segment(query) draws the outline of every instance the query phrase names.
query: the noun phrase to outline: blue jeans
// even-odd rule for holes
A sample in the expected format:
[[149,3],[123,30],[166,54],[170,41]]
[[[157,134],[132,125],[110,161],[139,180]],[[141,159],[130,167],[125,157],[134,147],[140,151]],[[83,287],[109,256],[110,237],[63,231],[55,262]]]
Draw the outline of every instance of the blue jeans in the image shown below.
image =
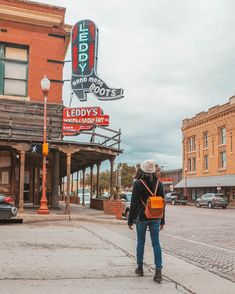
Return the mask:
[[161,269],[162,269],[162,253],[160,244],[159,239],[159,234],[160,220],[155,219],[157,220],[140,221],[136,223],[137,237],[137,250],[136,248],[137,254],[137,264],[139,265],[143,265],[144,250],[147,227],[149,227],[150,234],[154,255],[154,260],[156,268]]

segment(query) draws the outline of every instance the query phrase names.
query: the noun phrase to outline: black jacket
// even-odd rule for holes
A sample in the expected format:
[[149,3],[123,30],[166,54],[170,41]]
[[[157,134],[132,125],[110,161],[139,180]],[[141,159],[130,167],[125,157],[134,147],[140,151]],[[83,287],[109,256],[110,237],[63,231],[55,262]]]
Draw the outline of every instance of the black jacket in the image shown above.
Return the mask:
[[[149,192],[140,180],[136,180],[134,183],[133,187],[132,196],[129,215],[128,221],[128,225],[133,225],[137,218],[141,221],[150,220],[145,217],[144,211],[144,207],[145,208],[141,201],[142,199],[145,204],[149,196],[151,196]],[[150,189],[153,193],[156,187],[157,180],[155,180],[151,183],[146,180],[144,180],[145,183]],[[164,198],[163,186],[162,182],[159,181],[158,188],[156,194],[156,195],[161,196]],[[161,220],[161,224],[165,224],[165,211],[162,219]]]

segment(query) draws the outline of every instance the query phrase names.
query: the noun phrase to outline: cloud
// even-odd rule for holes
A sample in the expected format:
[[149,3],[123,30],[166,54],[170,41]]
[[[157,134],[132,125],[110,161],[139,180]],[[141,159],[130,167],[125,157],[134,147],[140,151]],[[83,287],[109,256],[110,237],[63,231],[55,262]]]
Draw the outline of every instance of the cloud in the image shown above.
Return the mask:
[[[163,165],[169,168],[181,168],[181,124],[183,119],[190,117],[215,105],[228,102],[228,98],[234,94],[235,59],[234,18],[235,3],[231,0],[196,0],[155,0],[143,1],[138,0],[98,1],[93,0],[87,1],[45,0],[43,2],[67,7],[66,22],[73,24],[82,19],[91,19],[97,24],[99,31],[98,75],[111,87],[123,87],[125,91],[125,98],[117,101],[109,102],[98,101],[95,97],[89,96],[88,101],[83,104],[74,98],[72,102],[73,106],[87,106],[94,105],[101,106],[106,114],[110,114],[111,128],[122,129],[122,145],[124,152],[117,160],[132,163],[139,162],[147,158],[155,158],[159,165]],[[64,88],[63,102],[68,105],[70,98],[70,88],[68,82]],[[71,72],[70,67],[68,63],[65,67],[64,77],[69,79]],[[70,59],[70,51],[67,58]]]

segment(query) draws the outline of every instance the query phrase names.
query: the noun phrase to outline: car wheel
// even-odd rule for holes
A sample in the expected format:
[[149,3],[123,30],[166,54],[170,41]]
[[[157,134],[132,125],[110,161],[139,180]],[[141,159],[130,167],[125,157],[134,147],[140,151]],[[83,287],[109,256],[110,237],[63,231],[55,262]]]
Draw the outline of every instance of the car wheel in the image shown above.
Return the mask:
[[174,200],[172,200],[172,205],[176,205],[176,201]]
[[127,210],[125,214],[126,219],[128,220],[129,218],[129,210]]
[[200,203],[197,201],[195,204],[196,207],[199,208],[200,208]]
[[209,209],[213,208],[213,206],[211,202],[208,202],[208,207]]
[[223,209],[226,209],[228,207],[226,206],[222,206]]

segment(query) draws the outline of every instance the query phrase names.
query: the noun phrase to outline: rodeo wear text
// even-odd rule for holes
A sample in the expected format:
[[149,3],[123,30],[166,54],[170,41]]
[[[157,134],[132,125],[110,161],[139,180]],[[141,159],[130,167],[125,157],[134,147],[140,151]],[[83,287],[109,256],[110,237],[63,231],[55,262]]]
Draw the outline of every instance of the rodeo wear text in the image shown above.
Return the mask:
[[[103,117],[96,117],[84,118],[76,119],[78,118],[68,119],[64,119],[64,122],[67,123],[85,124],[104,124],[106,122],[107,118],[105,116]],[[108,125],[108,122],[107,123]]]

